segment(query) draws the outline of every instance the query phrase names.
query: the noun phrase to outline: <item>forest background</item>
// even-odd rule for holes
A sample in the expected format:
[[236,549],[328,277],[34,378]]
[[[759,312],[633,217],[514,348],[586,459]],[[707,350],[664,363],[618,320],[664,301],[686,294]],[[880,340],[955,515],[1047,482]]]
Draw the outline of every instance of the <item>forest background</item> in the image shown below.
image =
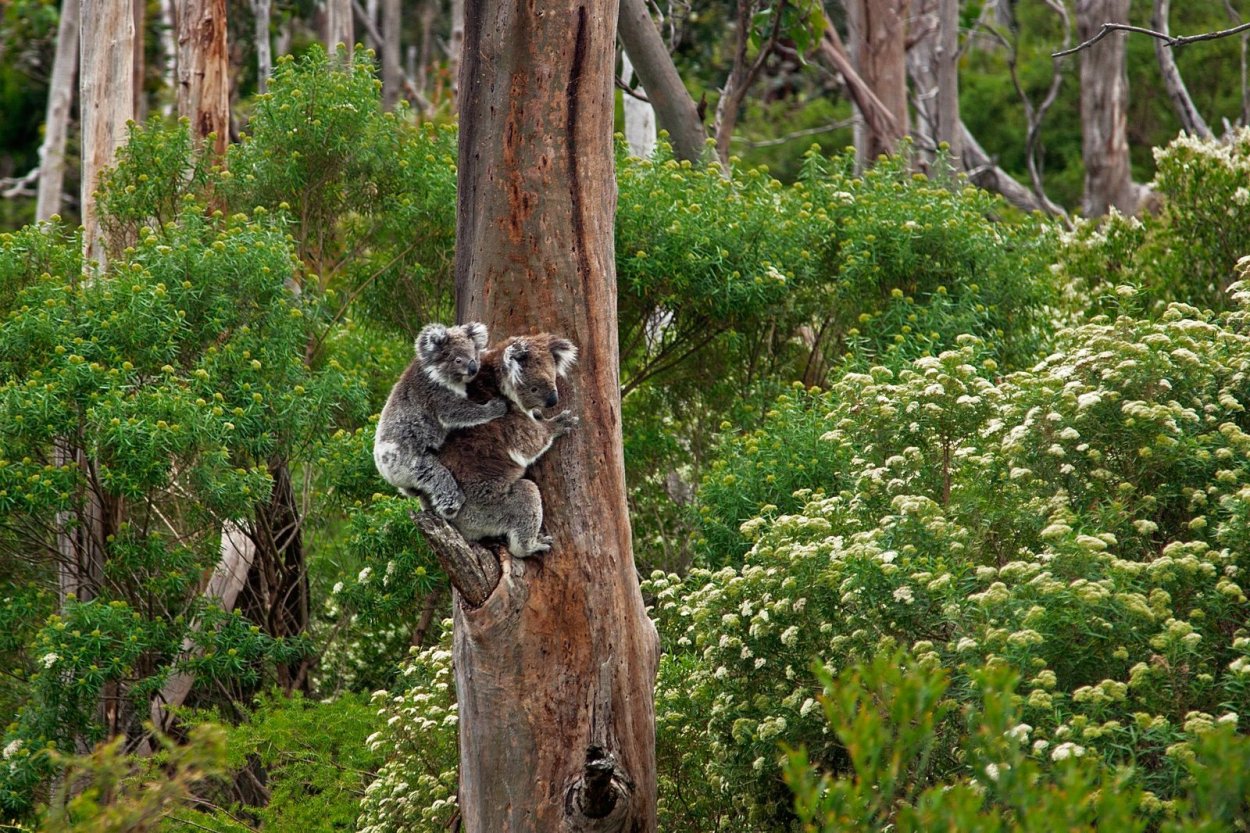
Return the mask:
[[[743,2],[644,8],[680,85],[681,112],[659,111],[674,140],[651,151],[638,82],[621,80],[616,235],[625,444],[636,558],[664,649],[656,698],[661,830],[1245,830],[1250,762],[1250,603],[1250,290],[1250,106],[1246,33],[1171,49],[1148,35],[1113,35],[1074,57],[1051,58],[1116,20],[1187,35],[1241,26],[1241,3],[1015,2]],[[12,830],[441,830],[456,822],[456,725],[445,576],[371,466],[372,424],[421,324],[451,318],[457,135],[454,119],[462,3],[136,3],[129,142],[98,183],[98,233],[108,279],[84,281],[81,176],[88,143],[74,109],[74,72],[56,74],[70,5],[11,0],[0,37],[0,480],[0,818]],[[208,6],[224,37],[225,107],[188,101],[178,71],[194,59],[177,23]],[[53,210],[35,214],[52,158],[64,159]],[[665,61],[634,48],[643,77]],[[361,39],[353,54],[320,46]]]

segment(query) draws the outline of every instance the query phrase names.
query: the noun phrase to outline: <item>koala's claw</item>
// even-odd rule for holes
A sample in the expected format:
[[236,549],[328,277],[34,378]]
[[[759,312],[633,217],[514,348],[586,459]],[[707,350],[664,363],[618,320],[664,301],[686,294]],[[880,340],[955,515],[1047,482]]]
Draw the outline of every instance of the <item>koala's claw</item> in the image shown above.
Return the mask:
[[552,548],[553,538],[549,535],[543,534],[536,537],[536,544],[530,548],[529,556],[548,551]]
[[551,422],[555,423],[561,433],[566,433],[570,431],[580,423],[580,419],[576,414],[566,410],[551,418]]
[[463,503],[463,499],[453,497],[446,499],[435,504],[434,508],[437,514],[445,520],[449,520],[454,518],[458,515]]

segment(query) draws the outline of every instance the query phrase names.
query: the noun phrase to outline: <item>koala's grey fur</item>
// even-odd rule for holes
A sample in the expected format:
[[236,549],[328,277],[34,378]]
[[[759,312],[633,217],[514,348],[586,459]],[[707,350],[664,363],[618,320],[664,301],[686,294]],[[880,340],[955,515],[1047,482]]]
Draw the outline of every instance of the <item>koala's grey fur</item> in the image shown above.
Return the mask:
[[471,393],[478,397],[503,394],[510,406],[502,419],[452,433],[438,457],[463,488],[465,501],[458,515],[450,521],[468,541],[504,537],[513,556],[523,558],[550,549],[551,537],[540,533],[543,515],[541,493],[534,482],[523,477],[527,468],[550,448],[555,439],[571,431],[579,419],[567,410],[549,419],[544,417],[541,409],[558,404],[557,378],[566,376],[576,361],[577,347],[565,339],[546,333],[511,338],[482,354],[482,370]]
[[446,519],[455,516],[464,502],[464,494],[451,474],[436,457],[451,430],[476,426],[501,417],[509,410],[506,401],[498,396],[482,405],[467,398],[467,386],[479,373],[481,352],[487,344],[487,330],[483,324],[474,322],[448,328],[440,324],[431,324],[422,329],[415,343],[416,355],[392,390],[382,411],[375,434],[374,455],[375,465],[384,479],[408,497],[425,496],[434,511]]

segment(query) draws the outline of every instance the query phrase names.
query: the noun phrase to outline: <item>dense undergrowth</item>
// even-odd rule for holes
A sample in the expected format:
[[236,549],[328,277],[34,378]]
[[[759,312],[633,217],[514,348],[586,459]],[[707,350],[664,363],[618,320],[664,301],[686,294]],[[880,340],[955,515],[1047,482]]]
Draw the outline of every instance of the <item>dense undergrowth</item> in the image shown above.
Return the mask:
[[[1064,233],[1039,218],[1017,217],[955,176],[915,177],[904,155],[857,176],[849,156],[808,155],[793,185],[735,164],[731,174],[618,155],[617,253],[626,452],[637,553],[664,647],[657,697],[661,830],[1245,830],[1250,637],[1246,627],[1250,539],[1250,311],[1234,265],[1250,246],[1243,181],[1250,149],[1244,138],[1224,147],[1181,140],[1157,153],[1164,212],[1140,222],[1119,217]],[[57,222],[0,237],[0,647],[3,726],[0,811],[19,830],[143,829],[436,831],[455,821],[456,718],[440,573],[371,466],[372,421],[422,322],[449,316],[456,131],[382,113],[368,59],[339,72],[315,54],[283,63],[222,169],[199,158],[181,125],[138,125],[101,197],[111,239],[107,272],[84,281],[76,233]],[[104,499],[104,570],[94,598],[57,599],[57,517],[78,516],[89,495]],[[248,587],[231,615],[197,592],[217,558],[227,521],[256,535],[263,572],[305,604],[290,606],[266,583]],[[181,671],[202,679],[182,715],[185,742],[143,759],[117,744],[74,756],[117,732],[139,737],[155,694]],[[52,790],[67,764],[87,787],[71,799]],[[295,517],[300,537],[275,533]]]

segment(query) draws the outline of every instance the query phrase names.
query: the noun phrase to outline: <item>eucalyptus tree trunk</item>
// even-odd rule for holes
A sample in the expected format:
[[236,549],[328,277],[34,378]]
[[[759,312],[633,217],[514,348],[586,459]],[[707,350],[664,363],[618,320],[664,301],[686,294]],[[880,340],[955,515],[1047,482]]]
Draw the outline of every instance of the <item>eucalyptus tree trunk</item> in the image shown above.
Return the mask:
[[41,161],[36,204],[36,220],[47,220],[60,212],[65,170],[65,153],[68,129],[74,96],[74,85],[78,64],[80,12],[78,0],[62,0],[56,40],[56,49],[46,111],[44,142],[40,152]]
[[526,561],[484,551],[477,571],[449,570],[456,588],[454,646],[460,733],[460,803],[464,833],[653,832],[657,824],[653,690],[658,660],[658,635],[646,615],[633,561],[622,452],[613,226],[616,198],[613,165],[614,50],[617,6],[613,0],[548,0],[538,8],[518,0],[472,0],[467,4],[461,93],[456,275],[458,317],[486,322],[494,337],[546,330],[575,341],[581,355],[561,400],[581,417],[581,425],[530,471],[542,492],[552,551]]
[[229,57],[227,42],[226,0],[184,0],[178,12],[178,73],[177,106],[178,115],[189,119],[193,138],[203,140],[211,134],[215,136],[212,149],[219,156],[224,154],[230,131],[229,82]]
[[620,0],[619,35],[623,46],[662,128],[668,131],[675,157],[680,160],[699,161],[704,153],[707,134],[696,105],[679,75],[667,48],[651,16],[646,0]]
[[[1135,214],[1138,201],[1138,190],[1132,182],[1127,132],[1128,79],[1126,65],[1126,32],[1113,32],[1091,47],[1081,51],[1079,61],[1082,152],[1085,169],[1083,209],[1087,217],[1102,216],[1113,207],[1125,214]],[[1105,23],[1128,23],[1129,0],[1076,0],[1077,40],[1082,42],[1094,36]]]
[[[625,138],[631,154],[643,158],[650,157],[654,151],[657,141],[656,117],[654,109],[648,101],[644,101],[626,91],[622,94]],[[622,52],[621,82],[627,89],[635,76],[634,69],[627,52]]]
[[127,140],[127,123],[134,115],[133,63],[134,59],[134,0],[81,0],[80,59],[80,103],[82,144],[81,190],[84,265],[96,260],[102,270],[105,264],[105,252],[93,194],[98,186],[100,171],[113,163],[116,152]]
[[400,0],[382,0],[381,18],[381,34],[383,41],[381,45],[382,71],[382,103],[385,110],[394,110],[400,99],[404,77],[401,61],[401,38],[402,24]]
[[346,56],[349,62],[353,53],[354,41],[354,34],[352,0],[325,0],[323,24],[323,43],[329,56],[335,56],[338,44],[343,44],[346,51]]
[[450,0],[450,34],[448,44],[448,62],[451,84],[452,104],[457,106],[462,74],[461,66],[464,47],[465,31],[466,0]]
[[[850,51],[859,75],[884,105],[899,129],[898,136],[907,134],[908,116],[906,50],[907,22],[910,0],[845,0],[850,36]],[[869,129],[860,120],[856,125],[854,134],[858,167],[862,168],[872,164],[879,155],[893,153],[897,146],[889,134]]]
[[254,34],[257,62],[257,90],[262,94],[267,91],[268,81],[272,71],[272,51],[270,35],[271,19],[271,0],[251,0],[251,7],[254,17]]
[[134,53],[134,61],[132,70],[134,110],[133,118],[138,122],[142,122],[147,118],[148,110],[145,92],[146,66],[146,56],[145,47],[147,10],[145,0],[136,0],[133,4],[135,37],[133,45]]

